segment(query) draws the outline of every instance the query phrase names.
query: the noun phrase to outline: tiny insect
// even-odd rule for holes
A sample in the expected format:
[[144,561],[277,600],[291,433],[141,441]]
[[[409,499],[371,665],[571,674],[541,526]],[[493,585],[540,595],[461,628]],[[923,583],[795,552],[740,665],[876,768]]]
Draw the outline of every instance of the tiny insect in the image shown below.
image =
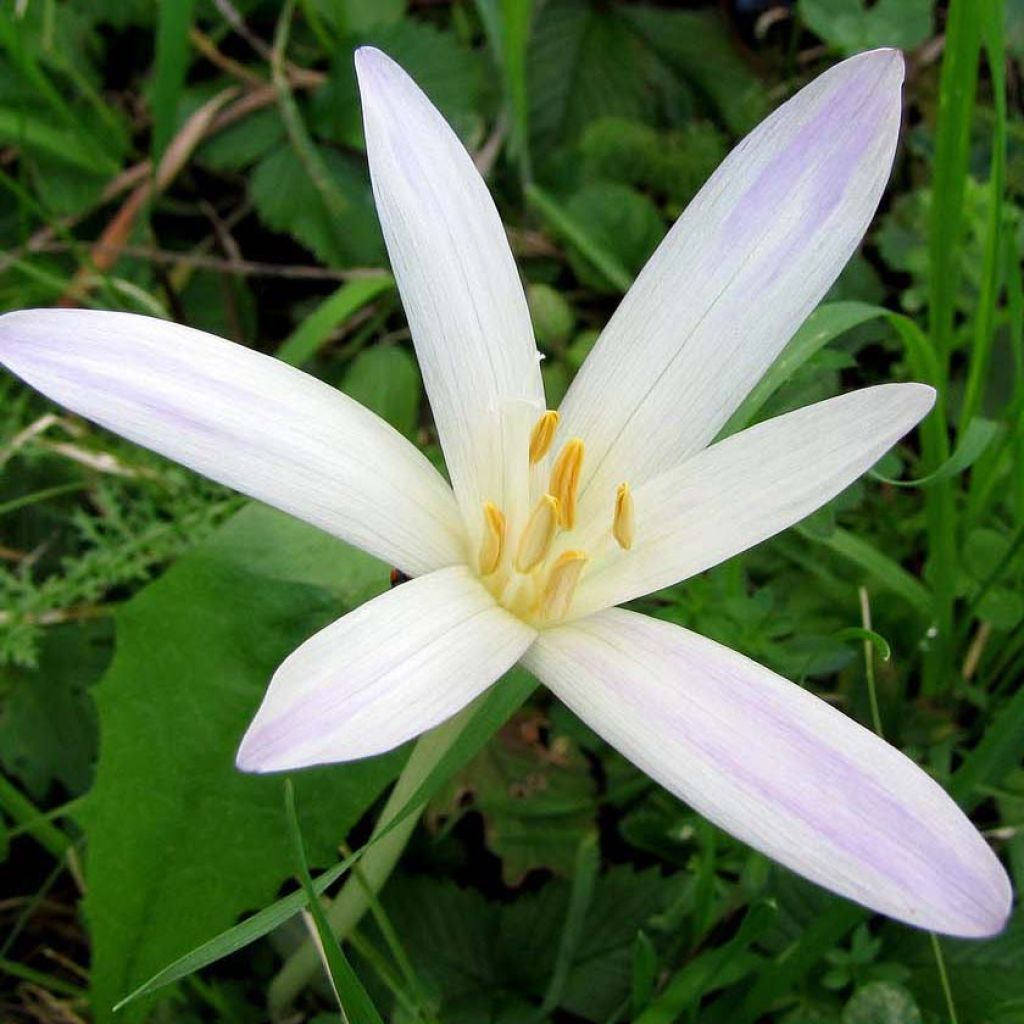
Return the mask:
[[408,581],[412,578],[407,575],[397,568],[392,568],[390,575],[390,585],[392,589]]

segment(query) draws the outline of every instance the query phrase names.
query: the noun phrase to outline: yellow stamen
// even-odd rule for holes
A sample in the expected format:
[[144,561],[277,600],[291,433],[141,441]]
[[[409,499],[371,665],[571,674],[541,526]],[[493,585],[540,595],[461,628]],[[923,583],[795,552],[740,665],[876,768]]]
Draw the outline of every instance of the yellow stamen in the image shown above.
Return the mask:
[[628,483],[624,482],[618,486],[615,501],[612,531],[614,537],[621,549],[628,550],[632,547],[635,536],[635,512],[633,498]]
[[555,562],[548,577],[541,600],[540,612],[542,619],[555,620],[564,618],[569,612],[581,574],[588,561],[588,557],[584,551],[571,550],[563,553]]
[[548,410],[538,419],[531,432],[529,447],[529,456],[530,464],[533,465],[540,461],[548,452],[551,446],[560,421],[560,414],[556,411]]
[[481,541],[478,560],[480,571],[483,575],[488,575],[494,572],[499,566],[503,552],[506,532],[506,522],[505,517],[500,508],[486,500],[483,504],[484,526],[484,531]]
[[576,512],[576,503],[585,448],[581,439],[573,438],[565,444],[555,462],[552,472],[549,491],[559,500],[559,524],[566,529],[571,529],[575,526]]
[[515,568],[517,572],[525,574],[530,572],[546,558],[557,532],[559,516],[559,503],[553,495],[547,494],[542,497],[533,510],[518,543],[515,559]]

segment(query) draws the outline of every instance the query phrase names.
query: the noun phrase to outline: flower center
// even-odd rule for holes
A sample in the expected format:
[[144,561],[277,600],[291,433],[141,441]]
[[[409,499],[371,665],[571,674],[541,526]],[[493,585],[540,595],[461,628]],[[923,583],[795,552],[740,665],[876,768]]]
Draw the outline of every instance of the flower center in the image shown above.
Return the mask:
[[545,480],[546,459],[552,447],[559,420],[559,413],[547,410],[539,419],[530,434],[529,451],[530,472],[539,493],[523,526],[512,537],[505,512],[491,501],[483,502],[483,526],[476,565],[484,583],[500,603],[517,616],[539,628],[564,620],[571,609],[576,590],[588,564],[613,542],[620,550],[631,549],[635,532],[634,504],[630,488],[625,482],[618,486],[608,530],[590,536],[589,551],[574,533],[577,527],[577,506],[585,448],[581,438],[571,438],[560,449]]

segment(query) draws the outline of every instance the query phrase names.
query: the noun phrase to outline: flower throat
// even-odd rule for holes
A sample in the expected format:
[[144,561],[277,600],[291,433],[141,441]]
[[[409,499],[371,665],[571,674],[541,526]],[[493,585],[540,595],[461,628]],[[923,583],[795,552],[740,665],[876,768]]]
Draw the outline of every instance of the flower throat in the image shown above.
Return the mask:
[[[483,502],[483,527],[476,565],[483,581],[496,599],[518,617],[539,627],[562,621],[569,613],[580,580],[594,552],[561,543],[577,526],[577,506],[585,448],[581,438],[572,438],[563,445],[553,463],[544,493],[534,505],[518,536],[509,536],[507,519],[501,508],[489,501]],[[633,545],[635,529],[634,501],[627,482],[617,488],[610,530],[598,541],[602,548],[610,538],[624,551]],[[530,433],[529,462],[532,471],[550,453],[559,423],[559,413],[548,410],[538,420]]]

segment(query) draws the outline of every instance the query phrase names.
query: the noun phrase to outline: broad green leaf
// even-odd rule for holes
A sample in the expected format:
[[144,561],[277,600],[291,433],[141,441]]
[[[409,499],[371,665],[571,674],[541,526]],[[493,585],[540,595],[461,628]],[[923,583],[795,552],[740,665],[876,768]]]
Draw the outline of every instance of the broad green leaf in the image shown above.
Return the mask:
[[538,346],[546,351],[560,351],[568,341],[575,325],[575,314],[570,304],[558,290],[544,283],[532,283],[527,286],[526,292],[531,317]]
[[343,284],[310,313],[281,345],[277,352],[277,357],[292,365],[299,366],[312,359],[331,331],[376,298],[393,290],[395,286],[394,279],[389,274],[382,273],[378,275],[354,279]]
[[[469,761],[525,700],[536,686],[536,682],[529,673],[517,668],[512,670],[463,713],[463,723],[454,740],[439,756],[405,803],[375,838],[381,840],[413,813],[418,813],[443,785]],[[307,904],[304,892],[296,892],[265,907],[240,923],[204,941],[152,975],[127,997],[123,1003],[136,1000],[221,959],[258,940],[286,921]],[[321,874],[313,883],[316,893],[322,893],[344,875],[352,865],[373,844],[369,844]],[[312,572],[332,570],[330,563],[310,563],[309,559],[314,556],[314,545],[308,545],[296,562]],[[294,523],[298,532],[309,531],[306,527],[282,516],[282,521]],[[429,734],[418,742],[422,745],[434,735]]]
[[406,349],[398,346],[376,346],[359,354],[349,368],[343,383],[343,391],[380,416],[406,436],[412,437],[418,427],[422,390],[421,378],[415,359]]
[[832,47],[848,55],[878,47],[890,47],[911,50],[929,38],[933,28],[933,0],[880,0],[870,6],[862,0],[799,0],[798,13],[809,28]]
[[31,671],[13,667],[0,668],[0,763],[9,774],[21,779],[27,792],[35,798],[43,798],[53,783],[60,783],[71,795],[85,792],[91,780],[97,742],[96,714],[88,690],[105,669],[111,657],[111,630],[109,622],[101,620],[50,628],[41,644],[39,665]]
[[[93,1006],[97,1021],[109,1021],[111,1005],[164,965],[235,921],[242,912],[269,903],[294,867],[286,833],[281,827],[280,779],[244,775],[234,768],[235,750],[275,667],[300,641],[387,582],[386,568],[324,534],[264,507],[251,506],[123,607],[117,617],[117,652],[108,674],[95,690],[101,723],[101,753],[95,786],[81,815],[89,841],[87,915],[93,946]],[[332,863],[338,842],[397,771],[401,754],[303,772],[297,780],[310,856],[315,864]],[[377,574],[371,589],[368,567]]]
[[399,21],[405,12],[408,0],[314,0],[316,6],[323,17],[331,23],[339,35],[365,32],[383,25],[392,24]]

